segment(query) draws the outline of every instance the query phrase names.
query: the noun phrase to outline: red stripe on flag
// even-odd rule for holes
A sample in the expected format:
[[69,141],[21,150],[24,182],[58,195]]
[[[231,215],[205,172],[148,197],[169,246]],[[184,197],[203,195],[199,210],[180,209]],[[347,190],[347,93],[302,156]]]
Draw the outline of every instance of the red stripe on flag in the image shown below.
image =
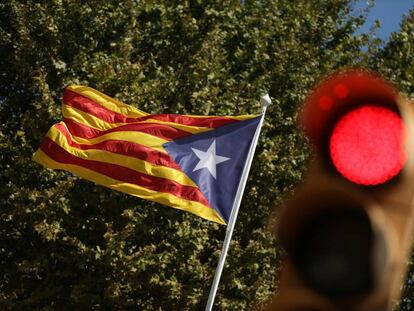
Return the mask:
[[229,124],[236,122],[239,122],[239,120],[228,117],[209,117],[195,118],[190,116],[174,114],[160,114],[156,115],[149,115],[140,119],[155,119],[160,121],[178,123],[184,125],[201,127],[212,128],[217,128]]
[[139,186],[154,191],[168,193],[187,200],[200,202],[202,205],[210,206],[207,200],[198,188],[182,185],[172,180],[147,175],[119,165],[79,158],[71,154],[47,137],[46,136],[40,148],[44,152],[55,161],[66,164],[76,165],[88,169],[117,180]]
[[95,144],[79,144],[73,141],[71,135],[65,127],[64,125],[60,124],[53,125],[64,135],[66,139],[70,146],[83,150],[88,150],[92,149],[103,150],[115,153],[133,157],[149,162],[153,164],[160,165],[176,169],[181,170],[178,165],[169,155],[139,144],[127,141],[119,140],[108,140]]
[[66,89],[64,93],[63,100],[64,103],[94,116],[109,123],[130,123],[148,120],[149,119],[153,119],[161,121],[178,123],[179,124],[193,126],[214,128],[235,122],[238,122],[239,120],[226,117],[208,117],[198,118],[175,114],[165,114],[149,115],[138,118],[131,118],[108,109],[85,96],[79,94],[68,89]]
[[133,131],[142,132],[157,137],[167,140],[172,140],[183,137],[191,135],[191,133],[185,132],[167,125],[151,123],[136,123],[123,125],[107,130],[101,130],[93,128],[81,123],[75,121],[71,119],[63,119],[68,128],[70,132],[76,136],[89,139],[94,138],[110,133],[125,131]]

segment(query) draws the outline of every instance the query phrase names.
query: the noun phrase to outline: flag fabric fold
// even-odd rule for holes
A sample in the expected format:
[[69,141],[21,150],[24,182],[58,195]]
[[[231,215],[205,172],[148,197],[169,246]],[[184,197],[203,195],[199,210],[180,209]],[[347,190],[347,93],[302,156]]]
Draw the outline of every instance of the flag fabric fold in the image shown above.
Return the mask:
[[81,86],[69,86],[64,93],[62,104],[63,121],[52,126],[34,156],[35,161],[49,168],[65,170],[101,185],[145,199],[190,212],[208,220],[224,224],[228,221],[238,184],[253,136],[259,123],[260,115],[228,116],[196,116],[173,114],[148,114],[134,107],[122,103],[89,87]]

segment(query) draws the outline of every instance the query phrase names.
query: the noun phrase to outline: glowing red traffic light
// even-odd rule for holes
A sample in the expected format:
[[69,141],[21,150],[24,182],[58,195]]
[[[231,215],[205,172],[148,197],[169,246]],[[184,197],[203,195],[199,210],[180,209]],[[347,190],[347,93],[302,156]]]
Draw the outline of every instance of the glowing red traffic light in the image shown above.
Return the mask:
[[354,183],[365,185],[375,185],[383,183],[389,180],[398,174],[403,167],[407,159],[404,143],[405,139],[405,127],[403,122],[398,114],[384,107],[372,105],[363,105],[343,115],[335,125],[330,138],[329,146],[332,163],[343,176]]

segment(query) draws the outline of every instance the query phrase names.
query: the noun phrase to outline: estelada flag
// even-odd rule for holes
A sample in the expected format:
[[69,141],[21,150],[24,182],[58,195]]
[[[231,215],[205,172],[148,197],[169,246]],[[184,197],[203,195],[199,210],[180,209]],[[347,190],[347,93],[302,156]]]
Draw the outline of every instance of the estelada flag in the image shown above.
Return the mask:
[[63,121],[52,126],[34,156],[34,160],[48,168],[65,170],[101,185],[145,199],[190,212],[209,220],[224,224],[228,222],[240,179],[249,151],[252,140],[260,121],[259,115],[228,116],[196,116],[173,114],[149,114],[118,101],[89,87],[81,86],[69,86],[64,93],[62,107]]

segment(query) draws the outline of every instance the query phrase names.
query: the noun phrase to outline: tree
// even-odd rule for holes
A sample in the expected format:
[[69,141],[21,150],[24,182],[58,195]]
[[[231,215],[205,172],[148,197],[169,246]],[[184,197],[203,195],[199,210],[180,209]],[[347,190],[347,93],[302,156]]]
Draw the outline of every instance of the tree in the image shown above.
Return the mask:
[[0,169],[0,305],[4,309],[128,309],[151,310],[200,310],[205,305],[224,236],[225,228],[202,220],[192,215],[103,188],[64,172],[45,169],[30,160],[48,128],[61,118],[60,99],[64,86],[70,83],[85,84],[150,113],[223,114],[257,113],[259,108],[256,100],[268,89],[274,102],[269,110],[250,176],[216,302],[218,310],[248,310],[265,302],[275,289],[278,258],[277,244],[267,229],[270,212],[301,178],[308,152],[306,142],[296,128],[295,113],[303,97],[319,77],[338,68],[364,65],[367,55],[360,49],[371,39],[366,35],[354,36],[354,31],[363,23],[364,17],[353,11],[353,1],[343,0],[298,0],[291,3],[280,0],[247,1],[243,6],[238,1],[198,0],[123,1],[71,0],[38,1],[4,0],[0,6]]

